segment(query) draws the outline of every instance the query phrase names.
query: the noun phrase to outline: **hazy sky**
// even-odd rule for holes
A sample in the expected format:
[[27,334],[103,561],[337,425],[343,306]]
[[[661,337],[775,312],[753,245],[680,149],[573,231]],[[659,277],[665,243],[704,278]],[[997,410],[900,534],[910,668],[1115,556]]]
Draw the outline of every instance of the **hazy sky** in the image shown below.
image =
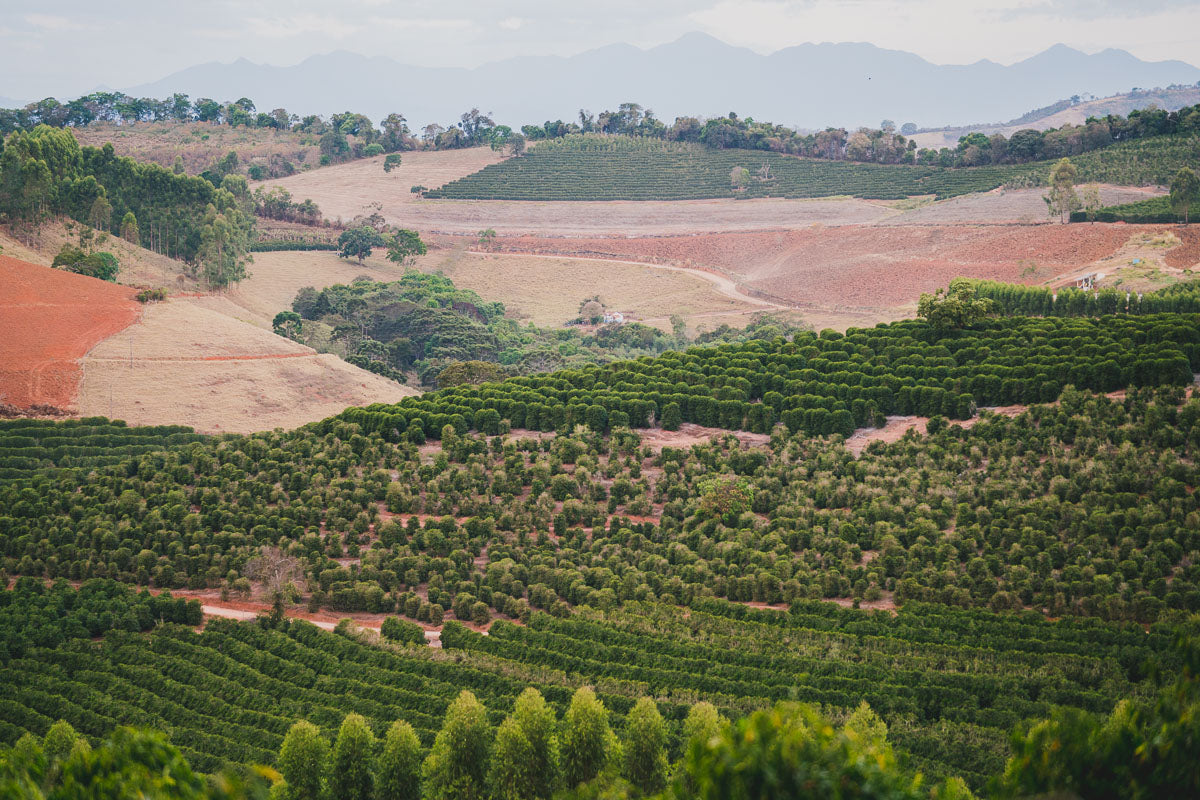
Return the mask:
[[1008,64],[1062,42],[1090,53],[1113,46],[1147,60],[1179,59],[1200,65],[1200,0],[841,0],[396,0],[58,0],[0,0],[0,95],[22,100],[45,96],[74,97],[101,85],[118,88],[149,82],[196,63],[244,58],[263,63],[288,66],[316,53],[346,50],[427,66],[472,66],[520,54],[570,54],[617,41],[653,47],[695,29],[763,53],[804,42],[865,41],[888,48],[910,51],[936,63],[968,63],[984,58]]

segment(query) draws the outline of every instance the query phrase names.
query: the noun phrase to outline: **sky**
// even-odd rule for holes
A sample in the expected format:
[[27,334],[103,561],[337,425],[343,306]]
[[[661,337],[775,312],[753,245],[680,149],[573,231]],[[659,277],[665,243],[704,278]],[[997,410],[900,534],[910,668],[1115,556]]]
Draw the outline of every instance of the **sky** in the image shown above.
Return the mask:
[[100,87],[121,88],[150,82],[197,63],[243,59],[281,66],[295,64],[309,56],[339,50],[390,57],[413,65],[471,67],[519,55],[569,55],[619,41],[646,48],[667,42],[697,30],[764,54],[800,43],[856,41],[914,53],[938,64],[965,64],[985,58],[1008,65],[1061,42],[1090,54],[1109,47],[1124,49],[1145,60],[1177,59],[1200,65],[1200,0],[754,0],[322,0],[108,0],[0,0],[0,96],[25,101],[50,95],[69,99]]

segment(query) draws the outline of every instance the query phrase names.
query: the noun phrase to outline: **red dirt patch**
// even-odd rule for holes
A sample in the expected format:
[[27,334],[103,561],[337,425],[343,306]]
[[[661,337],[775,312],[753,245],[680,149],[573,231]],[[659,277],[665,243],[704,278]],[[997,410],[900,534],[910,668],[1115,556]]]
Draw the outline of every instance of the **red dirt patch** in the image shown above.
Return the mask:
[[81,373],[78,360],[99,342],[132,324],[139,317],[141,306],[133,298],[135,289],[6,257],[0,255],[0,399],[22,408],[38,404],[68,409],[74,402]]
[[1200,229],[1193,225],[1175,227],[1170,230],[1181,239],[1183,243],[1167,252],[1164,259],[1167,266],[1178,269],[1188,269],[1200,264]]

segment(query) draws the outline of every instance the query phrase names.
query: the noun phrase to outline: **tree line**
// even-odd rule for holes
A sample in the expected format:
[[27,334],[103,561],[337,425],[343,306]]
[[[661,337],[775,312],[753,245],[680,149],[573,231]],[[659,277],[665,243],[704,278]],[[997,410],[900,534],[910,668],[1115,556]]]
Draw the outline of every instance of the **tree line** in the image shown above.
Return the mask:
[[241,279],[249,262],[249,239],[253,224],[253,206],[244,177],[228,174],[217,187],[205,179],[178,174],[159,166],[117,156],[110,143],[101,148],[80,147],[71,132],[40,125],[29,132],[17,131],[6,137],[0,150],[0,220],[18,227],[35,227],[54,215],[65,215],[96,230],[118,235],[144,247],[187,262],[213,287],[221,287]]

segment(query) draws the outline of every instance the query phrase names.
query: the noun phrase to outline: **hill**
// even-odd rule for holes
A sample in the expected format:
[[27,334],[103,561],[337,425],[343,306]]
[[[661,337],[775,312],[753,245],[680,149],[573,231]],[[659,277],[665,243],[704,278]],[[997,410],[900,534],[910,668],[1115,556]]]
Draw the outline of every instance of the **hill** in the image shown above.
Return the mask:
[[1090,117],[1103,118],[1109,115],[1126,116],[1132,111],[1154,107],[1170,111],[1200,103],[1200,87],[1188,86],[1163,89],[1147,89],[1079,102],[1061,101],[1042,110],[1005,123],[959,126],[936,130],[923,130],[909,137],[920,147],[940,148],[956,146],[959,138],[973,132],[980,132],[990,136],[998,133],[1008,137],[1018,130],[1026,129],[1045,130],[1070,125],[1081,125]]
[[[532,120],[574,119],[580,107],[595,109],[633,100],[655,109],[664,120],[687,114],[725,115],[732,107],[749,116],[817,130],[827,125],[876,125],[882,117],[929,127],[983,119],[1003,119],[1087,90],[1103,95],[1126,91],[1132,86],[1163,86],[1200,81],[1200,68],[1180,62],[1144,62],[1123,51],[1111,49],[1088,55],[1060,44],[1009,67],[985,60],[968,65],[936,65],[910,53],[882,49],[866,43],[808,43],[763,55],[693,32],[673,42],[646,49],[619,43],[569,57],[526,56],[488,64],[472,69],[415,67],[387,57],[366,57],[342,51],[308,58],[292,67],[255,64],[243,59],[228,64],[206,63],[125,90],[133,96],[167,97],[173,92],[221,98],[253,97],[264,107],[284,106],[296,114],[325,113],[331,108],[352,108],[377,120],[398,110],[418,127],[430,122],[452,122],[471,105],[484,106],[513,128]],[[780,79],[788,82],[788,92],[777,91]],[[370,74],[377,79],[363,83],[361,76]]]
[[99,147],[111,143],[118,154],[131,157],[140,162],[151,162],[167,168],[173,168],[177,157],[182,159],[183,167],[188,174],[197,175],[211,168],[231,151],[238,153],[240,169],[256,164],[275,174],[286,174],[319,166],[320,154],[318,136],[302,132],[245,126],[237,127],[199,122],[170,122],[156,121],[121,125],[99,122],[77,127],[72,131],[81,145]]
[[[539,144],[524,156],[497,163],[426,194],[430,199],[581,200],[668,200],[771,197],[808,198],[841,195],[880,199],[895,199],[920,195],[935,195],[938,199],[991,190],[1006,184],[1033,185],[1043,182],[1051,167],[1050,162],[954,168],[872,164],[797,158],[760,150],[718,150],[695,144],[589,134],[573,135]],[[1184,164],[1194,163],[1200,150],[1200,138],[1182,135],[1138,139],[1075,156],[1081,180],[1128,185],[1162,184]],[[733,186],[732,172],[747,170],[740,188]]]

